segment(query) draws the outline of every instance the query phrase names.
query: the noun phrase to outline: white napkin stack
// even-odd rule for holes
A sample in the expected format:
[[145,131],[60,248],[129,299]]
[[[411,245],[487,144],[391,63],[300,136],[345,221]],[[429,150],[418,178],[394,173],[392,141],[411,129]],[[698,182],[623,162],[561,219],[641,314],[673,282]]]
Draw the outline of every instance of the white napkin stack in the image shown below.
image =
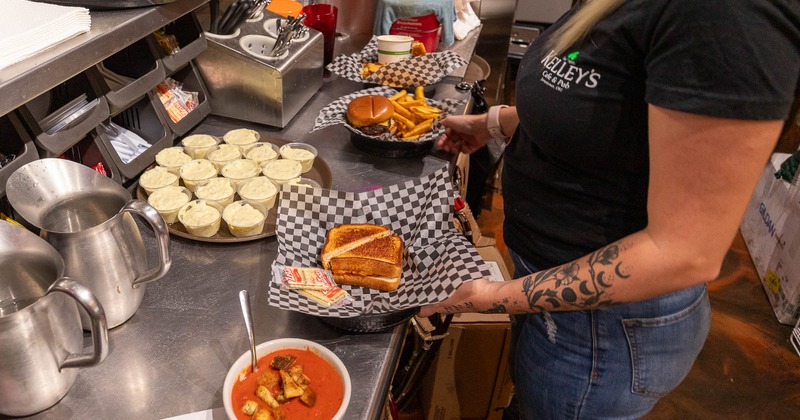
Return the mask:
[[69,7],[23,0],[1,0],[0,5],[0,69],[4,68],[36,54],[70,38],[89,31],[91,26],[91,19],[88,9],[79,7]]

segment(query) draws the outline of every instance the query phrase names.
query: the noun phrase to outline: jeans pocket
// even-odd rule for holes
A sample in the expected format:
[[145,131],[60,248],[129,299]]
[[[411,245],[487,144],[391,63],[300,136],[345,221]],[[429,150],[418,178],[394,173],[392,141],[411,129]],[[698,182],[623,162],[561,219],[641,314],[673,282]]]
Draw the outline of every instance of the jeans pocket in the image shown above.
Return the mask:
[[675,313],[659,317],[622,319],[631,354],[632,366],[632,393],[652,397],[662,397],[676,387],[688,374],[707,337],[710,324],[710,308],[706,292],[704,292],[687,307]]

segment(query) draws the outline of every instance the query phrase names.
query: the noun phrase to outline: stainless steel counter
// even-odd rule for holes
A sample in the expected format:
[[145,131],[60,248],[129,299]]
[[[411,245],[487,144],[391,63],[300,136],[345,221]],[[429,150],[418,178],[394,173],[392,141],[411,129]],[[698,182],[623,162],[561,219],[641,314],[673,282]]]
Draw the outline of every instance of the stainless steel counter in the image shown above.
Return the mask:
[[[66,397],[51,408],[32,417],[44,419],[86,418],[157,419],[223,407],[222,388],[225,374],[233,361],[248,350],[247,337],[238,301],[238,292],[246,288],[250,292],[255,320],[255,334],[258,342],[281,337],[306,338],[325,345],[340,357],[348,369],[354,386],[346,419],[376,419],[380,417],[404,337],[405,328],[401,325],[379,333],[355,334],[337,330],[315,317],[270,307],[266,304],[271,264],[278,252],[275,237],[249,242],[219,245],[171,236],[172,268],[165,277],[148,285],[142,304],[135,315],[124,324],[109,332],[110,352],[105,361],[97,367],[83,369]],[[207,118],[191,132],[220,135],[232,128],[251,127],[264,134],[312,144],[331,169],[333,189],[364,191],[426,175],[448,164],[448,157],[434,153],[418,158],[394,159],[370,156],[354,148],[345,129],[337,125],[309,134],[320,109],[339,96],[364,88],[361,84],[335,78],[324,81],[320,90],[286,128],[281,129],[213,116]],[[434,98],[452,97],[468,100],[469,96],[454,89],[464,72],[463,67],[435,87]],[[453,47],[468,58],[474,48],[479,29],[473,37]],[[155,246],[154,238],[149,230],[142,229],[146,244]]]

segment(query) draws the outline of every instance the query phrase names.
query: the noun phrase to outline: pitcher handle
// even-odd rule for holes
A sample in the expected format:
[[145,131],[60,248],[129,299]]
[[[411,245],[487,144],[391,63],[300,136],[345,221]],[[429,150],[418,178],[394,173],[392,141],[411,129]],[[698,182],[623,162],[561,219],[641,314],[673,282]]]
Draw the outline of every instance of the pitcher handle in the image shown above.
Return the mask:
[[88,314],[91,320],[91,332],[93,347],[92,352],[86,352],[79,354],[70,354],[63,362],[60,366],[60,369],[67,368],[86,367],[96,365],[103,361],[108,352],[108,329],[106,317],[104,310],[99,301],[91,292],[89,289],[77,282],[66,277],[62,277],[51,285],[47,293],[54,292],[60,292],[69,296],[77,302]]
[[142,217],[154,230],[158,245],[159,265],[144,273],[131,282],[134,287],[139,284],[146,283],[161,278],[168,272],[171,265],[171,257],[169,251],[169,233],[167,225],[159,213],[150,205],[144,201],[134,199],[130,201],[122,208],[121,212],[128,212]]

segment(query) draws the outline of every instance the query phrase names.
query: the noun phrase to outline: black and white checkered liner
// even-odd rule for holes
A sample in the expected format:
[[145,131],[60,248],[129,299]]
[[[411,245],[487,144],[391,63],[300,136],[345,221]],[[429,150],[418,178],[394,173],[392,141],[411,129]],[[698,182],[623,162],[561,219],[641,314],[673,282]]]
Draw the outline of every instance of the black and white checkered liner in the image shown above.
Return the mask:
[[276,263],[291,266],[320,267],[319,256],[329,229],[344,223],[374,223],[389,227],[403,239],[405,245],[402,282],[398,289],[392,292],[385,292],[359,287],[342,285],[354,299],[353,304],[330,308],[319,304],[294,291],[285,289],[271,281],[268,302],[272,306],[318,316],[348,318],[366,314],[390,313],[440,301],[449,296],[462,282],[491,275],[481,258],[471,243],[454,228],[452,203],[454,194],[447,167],[422,178],[364,193],[356,193],[285,185],[280,196],[276,234],[279,245]]
[[361,75],[362,63],[376,63],[378,58],[377,47],[377,37],[373,37],[369,43],[358,53],[337,56],[326,68],[340,77],[354,81],[401,88],[432,85],[440,81],[455,69],[469,63],[454,51],[435,52],[394,63],[387,64],[371,75],[365,78]]
[[[350,131],[357,134],[379,140],[388,141],[409,141],[400,139],[389,133],[379,136],[368,136],[364,134],[359,130],[351,126],[347,121],[347,107],[351,100],[359,96],[372,95],[378,95],[390,97],[398,92],[395,88],[380,86],[362,90],[348,95],[343,96],[332,102],[322,109],[316,118],[312,132],[333,125],[342,124]],[[448,98],[441,101],[431,99],[427,99],[428,103],[441,109],[446,113],[451,114],[458,114],[464,107],[464,101],[457,100]],[[415,141],[417,142],[432,141],[440,137],[444,133],[444,128],[437,120],[435,120],[430,131]]]

